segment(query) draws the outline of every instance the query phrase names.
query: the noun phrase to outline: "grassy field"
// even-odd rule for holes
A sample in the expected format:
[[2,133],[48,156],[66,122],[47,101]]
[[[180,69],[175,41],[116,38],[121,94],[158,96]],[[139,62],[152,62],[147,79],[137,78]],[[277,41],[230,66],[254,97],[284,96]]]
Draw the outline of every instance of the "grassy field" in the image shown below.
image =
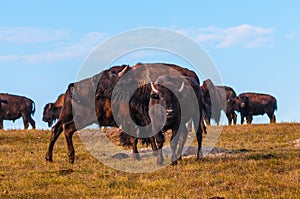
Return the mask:
[[240,125],[232,127],[224,127],[216,147],[227,149],[231,153],[208,156],[196,163],[195,157],[185,158],[176,166],[167,166],[155,171],[143,173],[127,173],[107,167],[96,159],[88,152],[77,134],[74,135],[74,144],[76,152],[76,159],[74,165],[69,164],[66,155],[67,150],[64,135],[59,138],[54,149],[54,163],[47,163],[44,158],[48,144],[50,131],[40,130],[30,130],[24,131],[18,130],[0,131],[0,198],[7,198],[211,198],[215,196],[227,198],[300,198],[300,142],[294,141],[300,138],[300,124],[287,124],[257,125]]

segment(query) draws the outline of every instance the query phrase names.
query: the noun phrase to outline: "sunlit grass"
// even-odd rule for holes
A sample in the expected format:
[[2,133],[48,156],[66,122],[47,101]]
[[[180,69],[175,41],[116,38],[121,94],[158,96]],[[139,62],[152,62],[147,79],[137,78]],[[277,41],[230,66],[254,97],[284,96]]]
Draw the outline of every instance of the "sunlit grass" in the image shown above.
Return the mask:
[[[205,157],[202,161],[195,162],[195,157],[185,158],[176,166],[167,166],[151,172],[139,173],[131,173],[119,171],[106,166],[91,155],[76,133],[74,137],[74,144],[76,152],[76,159],[73,165],[68,163],[66,142],[63,135],[59,138],[54,148],[53,163],[45,162],[45,154],[49,143],[50,132],[45,130],[22,130],[0,131],[0,198],[7,198],[209,198],[215,196],[230,198],[300,198],[300,149],[296,147],[293,141],[300,138],[300,124],[287,124],[257,125],[241,125],[229,127],[224,127],[217,143],[217,147],[227,149],[233,153],[220,156]],[[131,163],[137,165],[130,157],[126,159],[116,159],[116,164],[126,161],[127,165]],[[148,160],[143,160],[137,164],[141,167],[146,164]]]

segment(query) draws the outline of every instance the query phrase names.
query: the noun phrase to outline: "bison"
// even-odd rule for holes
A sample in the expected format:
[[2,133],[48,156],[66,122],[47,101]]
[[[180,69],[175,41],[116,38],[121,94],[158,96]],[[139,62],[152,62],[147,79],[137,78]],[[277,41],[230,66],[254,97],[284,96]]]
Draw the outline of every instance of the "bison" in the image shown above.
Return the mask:
[[[68,149],[69,162],[74,163],[75,157],[75,152],[72,141],[72,136],[75,131],[83,128],[93,123],[97,123],[101,126],[118,126],[127,132],[122,135],[130,134],[132,147],[136,159],[140,159],[137,150],[137,138],[150,138],[150,142],[153,150],[157,149],[153,135],[145,135],[151,131],[146,131],[141,127],[148,126],[149,128],[150,121],[148,113],[148,106],[150,98],[151,87],[146,78],[145,74],[144,66],[147,65],[151,70],[153,77],[157,77],[162,73],[168,73],[175,71],[184,75],[192,75],[196,77],[196,81],[199,82],[198,78],[195,73],[176,65],[167,64],[139,64],[132,67],[126,66],[116,66],[102,72],[90,78],[77,82],[69,84],[68,88],[65,94],[64,104],[62,108],[61,113],[57,122],[51,130],[50,142],[46,156],[46,161],[52,161],[53,149],[55,142],[63,130],[67,141]],[[133,84],[137,86],[134,94],[129,97],[129,102],[122,100],[122,92],[126,94]],[[129,105],[130,113],[121,111],[123,107]],[[130,125],[125,121],[131,117],[135,125]],[[130,77],[122,77],[132,70],[134,75]],[[126,87],[116,88],[116,84],[120,82]],[[120,119],[119,116],[125,120],[116,123],[116,119]],[[141,136],[134,136],[140,132],[146,132]],[[116,93],[120,98],[114,98],[112,93]],[[113,108],[118,109],[113,114]]]
[[[158,150],[162,149],[164,141],[164,136],[160,132],[156,134],[152,132],[151,125],[151,120],[149,116],[149,105],[151,90],[151,82],[163,74],[167,74],[173,76],[185,76],[194,78],[199,86],[199,80],[197,76],[194,71],[175,65],[171,64],[157,63],[154,64],[150,63],[139,63],[132,67],[130,71],[126,73],[124,77],[119,80],[114,90],[112,97],[112,102],[114,113],[114,117],[118,124],[122,127],[124,131],[130,134],[134,139],[143,138],[151,138],[155,136]],[[158,158],[158,163],[161,164],[162,160],[161,162]]]
[[224,92],[225,90],[226,100],[225,104],[223,104],[222,109],[225,113],[228,120],[228,125],[235,124],[236,124],[237,119],[237,115],[236,115],[235,111],[228,108],[228,100],[232,98],[236,97],[236,92],[231,87],[227,86],[216,86],[216,88],[218,91],[219,92]]
[[[194,124],[198,143],[197,159],[203,157],[202,152],[202,114],[202,94],[199,85],[195,79],[191,77],[162,75],[157,78],[154,84],[151,82],[151,90],[149,106],[149,115],[151,119],[152,129],[153,133],[161,132],[156,136],[161,136],[161,133],[171,128],[172,132],[172,135],[170,140],[172,152],[172,156],[171,161],[173,165],[177,164],[177,160],[182,158],[182,152],[188,133],[185,123],[192,119]],[[158,164],[163,164],[163,157],[160,149],[158,159]],[[178,150],[176,149],[178,144]]]
[[[78,130],[95,123],[99,123],[100,126],[104,125],[115,126],[115,123],[112,118],[112,115],[102,118],[102,120],[97,120],[96,114],[97,110],[102,109],[99,107],[95,109],[95,105],[101,106],[103,102],[96,102],[95,98],[95,94],[97,89],[97,85],[99,85],[100,77],[105,78],[106,75],[100,76],[104,73],[109,74],[106,76],[113,78],[120,78],[128,68],[128,66],[116,66],[109,69],[90,78],[85,79],[78,82],[73,83],[69,84],[67,90],[66,90],[63,104],[59,118],[56,124],[52,127],[50,141],[46,155],[46,160],[53,162],[53,148],[56,141],[63,130],[67,141],[69,162],[74,164],[75,156],[75,152],[72,139],[73,134]],[[107,90],[114,86],[110,81],[106,82],[103,79],[102,81],[106,83]]]
[[63,105],[64,99],[64,94],[61,94],[54,103],[47,103],[44,108],[43,113],[43,117],[42,119],[43,121],[48,123],[48,127],[51,127],[53,123],[54,122],[58,119]]
[[236,111],[240,112],[241,116],[241,124],[245,123],[244,122],[244,118],[246,117],[248,125],[249,124],[251,124],[253,116],[258,115],[262,115],[266,113],[270,119],[270,123],[274,123],[276,122],[276,118],[274,114],[275,110],[277,110],[277,100],[273,96],[266,94],[247,92],[249,93],[243,93],[239,95],[235,98],[233,98],[228,101],[229,103],[229,108]]
[[22,96],[15,95],[9,94],[5,94],[1,93],[0,96],[2,107],[2,109],[0,109],[0,129],[3,129],[3,120],[12,120],[14,121],[19,118],[22,117],[24,126],[24,130],[29,128],[29,122],[33,129],[35,129],[35,122],[32,118],[31,116],[33,116],[35,112],[35,105],[34,101],[26,97]]
[[236,123],[236,114],[233,109],[229,109],[227,108],[228,104],[228,99],[230,99],[236,97],[236,93],[235,92],[231,87],[227,86],[215,86],[211,80],[209,79],[208,79],[203,82],[203,84],[201,88],[203,95],[204,108],[203,115],[207,125],[210,125],[210,119],[213,118],[216,122],[218,125],[220,121],[220,118],[222,109],[225,113],[227,117],[228,121],[228,125],[232,125],[232,120],[235,125]]

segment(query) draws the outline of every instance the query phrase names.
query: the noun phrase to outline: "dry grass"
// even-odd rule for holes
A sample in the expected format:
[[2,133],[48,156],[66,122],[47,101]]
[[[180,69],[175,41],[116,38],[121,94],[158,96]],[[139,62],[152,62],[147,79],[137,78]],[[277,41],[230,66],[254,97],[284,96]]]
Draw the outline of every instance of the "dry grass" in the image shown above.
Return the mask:
[[128,173],[115,170],[103,165],[88,152],[76,133],[74,137],[74,143],[76,151],[76,161],[74,165],[68,163],[66,153],[66,145],[63,135],[59,138],[54,149],[54,163],[47,163],[44,158],[49,139],[49,131],[13,131],[0,131],[0,198],[7,198],[209,198],[215,196],[230,198],[300,198],[300,150],[293,141],[300,138],[300,124],[274,124],[270,125],[240,125],[232,127],[224,127],[221,136],[218,141],[217,146],[234,152],[227,155],[206,157],[197,163],[194,158],[185,158],[176,166],[168,166],[156,171],[145,173]]

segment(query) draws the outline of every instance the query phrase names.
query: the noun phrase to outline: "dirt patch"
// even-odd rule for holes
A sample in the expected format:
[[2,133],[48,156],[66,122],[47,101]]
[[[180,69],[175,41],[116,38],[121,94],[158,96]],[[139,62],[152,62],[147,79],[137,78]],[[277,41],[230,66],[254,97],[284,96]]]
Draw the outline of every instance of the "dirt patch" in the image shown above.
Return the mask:
[[[238,152],[222,148],[212,147],[203,147],[203,155],[206,157],[224,156],[229,155],[235,154]],[[197,147],[193,146],[187,146],[189,147],[184,147],[183,153],[183,157],[186,158],[196,156],[197,152]],[[129,158],[131,151],[129,151],[125,153],[118,153],[114,155],[113,154],[113,158],[120,159]],[[139,152],[142,157],[144,153],[145,154],[152,153],[152,149],[148,148],[142,148],[138,150],[140,151]],[[169,156],[173,155],[172,154],[172,151],[170,147],[168,146],[163,148],[163,154]]]

